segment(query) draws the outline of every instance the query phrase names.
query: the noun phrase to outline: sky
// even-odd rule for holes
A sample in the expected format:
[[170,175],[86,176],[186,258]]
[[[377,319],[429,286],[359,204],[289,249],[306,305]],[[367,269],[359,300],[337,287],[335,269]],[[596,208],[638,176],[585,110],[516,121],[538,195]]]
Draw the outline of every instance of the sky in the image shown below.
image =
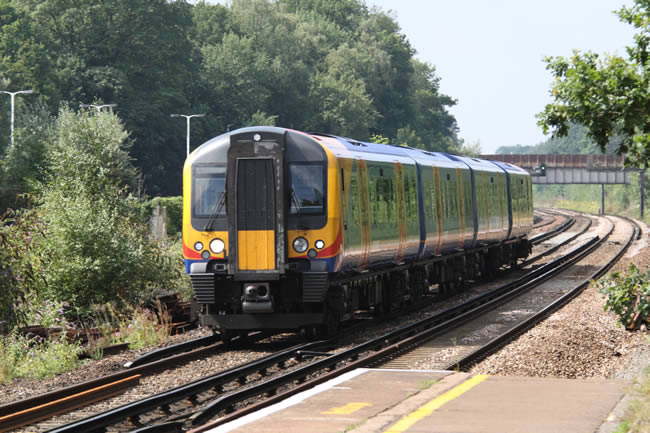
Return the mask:
[[457,105],[450,110],[457,120],[460,136],[468,143],[480,142],[482,154],[493,154],[500,146],[535,145],[548,139],[537,125],[536,115],[552,100],[548,93],[553,79],[543,60],[545,56],[570,56],[574,49],[626,56],[625,46],[633,44],[634,27],[620,21],[613,11],[632,4],[631,0],[365,0],[368,7],[377,6],[386,11],[390,11],[415,50],[417,58],[434,66],[440,79],[440,91],[457,100]]

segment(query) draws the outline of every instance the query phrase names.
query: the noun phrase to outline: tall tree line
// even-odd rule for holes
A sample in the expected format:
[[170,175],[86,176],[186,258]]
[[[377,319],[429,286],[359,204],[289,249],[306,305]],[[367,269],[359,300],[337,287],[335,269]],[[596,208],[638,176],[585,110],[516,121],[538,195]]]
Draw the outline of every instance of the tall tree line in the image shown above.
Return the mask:
[[[47,127],[31,134],[26,128],[49,124],[63,102],[74,108],[80,103],[114,103],[131,137],[130,155],[144,176],[146,193],[170,195],[180,194],[182,165],[185,158],[185,122],[168,117],[172,113],[207,113],[206,118],[191,122],[193,146],[228,130],[252,124],[269,124],[367,139],[373,134],[431,150],[446,151],[459,145],[455,118],[447,111],[456,101],[439,92],[439,79],[433,66],[415,59],[415,52],[392,16],[380,10],[370,9],[360,0],[233,0],[228,6],[204,3],[192,4],[182,1],[148,0],[0,0],[0,90],[34,89],[37,94],[17,98],[17,133],[16,148],[10,149],[8,133],[0,136],[4,189],[26,189],[26,178],[38,176],[38,160],[42,147],[47,145]],[[0,131],[9,131],[9,97],[0,99]],[[16,167],[33,167],[32,173],[16,173]]]

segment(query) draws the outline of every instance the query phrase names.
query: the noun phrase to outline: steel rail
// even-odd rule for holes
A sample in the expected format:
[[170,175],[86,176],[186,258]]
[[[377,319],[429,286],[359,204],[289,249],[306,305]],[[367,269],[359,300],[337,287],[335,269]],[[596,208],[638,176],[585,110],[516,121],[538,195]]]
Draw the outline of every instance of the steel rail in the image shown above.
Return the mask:
[[[115,423],[115,421],[105,421],[112,417],[116,418],[121,417],[122,420],[131,417],[136,417],[141,414],[152,408],[160,407],[170,403],[160,403],[170,396],[157,395],[144,400],[127,405],[121,407],[90,418],[101,418],[101,421],[88,419],[82,421],[92,424],[92,427],[86,428],[79,430],[81,426],[76,423],[61,428],[53,431],[71,431],[67,428],[72,428],[76,431],[87,431],[104,428],[100,424],[104,427]],[[580,247],[563,257],[551,263],[544,265],[538,269],[514,282],[504,286],[489,293],[473,299],[475,303],[487,302],[488,298],[496,296],[496,292],[504,293],[512,289],[517,284],[535,279],[534,275],[540,275],[550,271],[552,267],[569,259],[572,255],[577,253],[581,247]],[[207,409],[197,414],[191,419],[193,423],[200,422],[212,408],[225,406],[227,410],[230,406],[229,401],[233,398],[228,395],[221,398],[209,405]],[[466,304],[445,311],[436,316],[438,323],[443,322],[450,316],[461,314],[463,309],[467,310],[469,308]],[[325,369],[335,369],[337,363],[341,362],[338,355],[332,355],[313,364],[329,364]],[[381,351],[381,347],[372,349],[371,346],[376,345],[375,341],[358,346],[360,352],[371,350]],[[265,393],[275,393],[275,379],[265,382]],[[412,324],[403,330],[401,335],[412,335],[420,332]],[[397,337],[386,335],[381,337],[387,345],[390,340],[395,341]],[[300,382],[306,380],[305,376],[291,379]],[[359,353],[348,355],[350,359],[359,358]],[[465,321],[471,320],[470,314],[465,313]],[[424,325],[425,328],[433,326],[431,323]],[[471,314],[477,314],[476,309],[472,309]],[[370,358],[366,357],[364,362],[369,362]],[[402,343],[392,343],[402,347]],[[277,378],[277,383],[282,383],[281,379]],[[179,391],[181,393],[189,391],[186,389]],[[173,396],[175,390],[169,391]],[[169,424],[175,428],[177,424]],[[207,387],[214,387],[214,384]],[[515,296],[511,292],[510,296]],[[596,241],[595,238],[590,242]],[[245,395],[245,392],[239,395]],[[301,372],[296,375],[300,376]],[[252,389],[257,387],[246,388]],[[334,362],[333,366],[330,362]],[[149,409],[145,409],[148,405]],[[159,428],[155,426],[151,428]],[[456,326],[459,326],[459,322]]]
[[61,414],[116,395],[138,384],[141,377],[140,373],[126,378],[109,383],[84,391],[36,406],[6,415],[0,417],[0,432],[6,432],[56,415]]
[[567,219],[564,223],[553,229],[549,231],[536,236],[530,239],[530,241],[534,246],[556,235],[557,234],[567,230],[575,223],[575,218],[571,217],[567,217]]
[[498,336],[492,340],[461,359],[448,365],[445,369],[450,370],[465,370],[469,367],[475,364],[507,343],[513,340],[542,321],[551,314],[565,305],[580,294],[593,281],[599,278],[607,272],[623,255],[629,248],[635,239],[638,239],[638,234],[641,228],[634,222],[624,217],[620,217],[627,220],[632,224],[634,228],[633,232],[626,243],[614,257],[595,272],[590,277],[585,279],[567,293],[524,321]]
[[579,236],[583,234],[590,228],[592,224],[592,220],[590,218],[587,225],[582,229],[572,236],[560,243],[524,261],[521,265],[522,266],[528,265],[535,262],[541,258],[550,254],[556,251],[563,246],[567,245],[569,243],[574,240]]
[[168,346],[148,352],[124,364],[124,368],[131,368],[146,364],[160,359],[169,357],[176,354],[190,351],[196,348],[211,345],[222,340],[219,334],[213,334]]
[[[602,242],[601,238],[596,237],[569,253],[572,257],[563,257],[555,261],[556,267],[544,265],[544,270],[536,273],[538,277],[530,279],[521,286],[515,288],[473,308],[466,305],[455,307],[433,317],[439,320],[450,310],[456,310],[457,315],[435,325],[431,324],[432,318],[425,319],[367,342],[345,351],[292,371],[283,376],[225,395],[210,403],[207,407],[191,416],[190,420],[193,425],[202,424],[219,413],[232,411],[236,404],[264,394],[272,395],[288,383],[296,382],[301,383],[319,371],[336,370],[311,380],[303,385],[299,385],[279,395],[268,398],[248,408],[242,409],[208,424],[206,428],[211,428],[268,405],[337,376],[352,369],[367,366],[400,352],[404,352],[412,348],[420,342],[441,334],[474,319],[479,315],[537,285],[574,263]],[[362,353],[375,351],[362,358]],[[342,367],[336,367],[345,361],[349,362]],[[424,330],[419,330],[417,326],[423,326]],[[192,431],[203,431],[202,427]],[[513,286],[512,283],[505,286]]]
[[217,349],[224,347],[220,341],[215,344],[172,356],[168,358],[156,361],[123,371],[84,382],[68,387],[0,406],[0,417],[25,411],[34,408],[41,407],[49,402],[60,401],[67,397],[82,393],[126,378],[137,374],[143,376],[151,374],[154,370],[178,363],[210,353]]
[[[295,370],[280,378],[276,378],[231,394],[221,397],[200,412],[194,415],[191,421],[194,423],[201,422],[215,410],[228,409],[244,396],[248,397],[261,393],[271,394],[276,392],[278,387],[289,382],[304,382],[314,371],[331,370],[336,369],[337,364],[359,358],[363,352],[376,352],[364,358],[362,364],[354,361],[350,363],[354,368],[358,365],[366,365],[377,357],[383,357],[412,343],[411,339],[416,335],[422,336],[423,332],[432,333],[428,328],[445,329],[453,316],[461,316],[463,321],[469,320],[483,304],[489,303],[490,298],[506,295],[518,282],[529,281],[537,275],[552,271],[553,264],[549,263],[514,282],[472,300],[476,308],[472,309],[466,304],[446,310],[434,316],[392,332],[372,341],[361,344],[348,351],[326,357],[307,366]],[[216,375],[173,390],[144,399],[53,430],[53,432],[76,431],[81,432],[99,430],[118,423],[128,418],[133,418],[152,410],[172,403],[193,394],[210,389],[260,370],[260,366],[253,363],[245,365],[238,371]],[[294,355],[313,355],[308,349],[326,344],[324,341],[303,345]],[[565,262],[573,255],[578,253],[583,247],[579,247],[562,258],[558,259],[555,263]],[[169,424],[171,428],[176,428],[177,424]],[[461,323],[456,318],[456,327]],[[157,424],[152,429],[160,429]],[[405,336],[408,340],[400,342]]]
[[[114,381],[117,381],[134,373],[147,374],[150,369],[160,368],[168,363],[181,362],[187,358],[200,356],[206,352],[211,351],[220,345],[218,335],[212,335],[156,350],[148,353],[126,364],[125,367],[132,370],[128,372],[122,372],[100,378],[31,398],[0,406],[0,416],[26,410],[35,407],[42,406],[44,402],[61,400],[68,396],[78,394]],[[197,350],[191,350],[192,348],[209,345]],[[169,356],[184,351],[190,351],[174,356]],[[153,362],[164,357],[169,357],[160,361]],[[87,400],[89,404],[97,400]],[[137,369],[134,367],[142,367]]]
[[53,432],[88,432],[102,430],[109,426],[117,424],[129,418],[133,418],[161,407],[166,407],[181,400],[190,398],[200,393],[214,389],[219,390],[226,384],[236,381],[245,384],[247,376],[258,372],[262,377],[266,374],[266,370],[277,365],[281,365],[288,360],[300,355],[300,351],[315,349],[328,345],[329,341],[317,341],[296,346],[243,365],[190,383],[150,397],[71,423],[49,431]]

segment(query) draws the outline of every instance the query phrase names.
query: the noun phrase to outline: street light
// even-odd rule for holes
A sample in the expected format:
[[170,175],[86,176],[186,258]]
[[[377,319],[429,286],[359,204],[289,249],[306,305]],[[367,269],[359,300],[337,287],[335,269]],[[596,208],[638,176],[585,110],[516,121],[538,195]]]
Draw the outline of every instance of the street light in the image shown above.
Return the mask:
[[30,94],[35,92],[31,89],[27,90],[23,90],[14,92],[4,91],[0,91],[2,93],[9,94],[11,98],[11,145],[13,148],[14,144],[14,115],[15,95],[18,94]]
[[95,104],[80,104],[79,107],[82,108],[88,108],[92,107],[96,109],[99,113],[100,112],[102,108],[112,108],[117,107],[117,104],[103,104],[99,105]]
[[202,114],[185,115],[181,114],[171,114],[170,117],[182,117],[186,118],[187,122],[187,133],[186,142],[187,156],[189,156],[190,152],[190,119],[194,117],[203,117],[207,114],[204,113]]

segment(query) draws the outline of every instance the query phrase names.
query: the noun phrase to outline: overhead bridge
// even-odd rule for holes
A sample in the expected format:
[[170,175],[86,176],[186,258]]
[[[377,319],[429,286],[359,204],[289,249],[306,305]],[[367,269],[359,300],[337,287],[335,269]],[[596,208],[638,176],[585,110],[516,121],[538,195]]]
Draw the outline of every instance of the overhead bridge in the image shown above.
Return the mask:
[[[630,173],[643,172],[640,168],[625,167],[625,160],[623,155],[559,154],[512,154],[506,155],[494,154],[492,155],[480,155],[484,159],[502,161],[516,165],[528,171],[532,175],[532,184],[600,184],[602,193],[601,204],[601,209],[604,209],[604,184],[630,184]],[[640,212],[643,217],[644,201],[644,177],[642,174],[639,178],[640,190]]]

